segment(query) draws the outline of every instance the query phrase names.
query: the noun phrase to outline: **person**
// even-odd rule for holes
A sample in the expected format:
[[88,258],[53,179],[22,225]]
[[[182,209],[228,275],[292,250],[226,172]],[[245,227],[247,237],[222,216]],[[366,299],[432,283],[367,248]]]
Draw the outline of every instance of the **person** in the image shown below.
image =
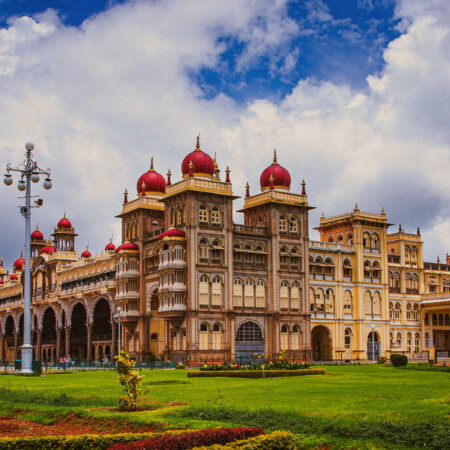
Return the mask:
[[70,368],[72,360],[71,359],[70,355],[67,355],[67,357],[65,359],[66,364],[67,368]]
[[64,356],[61,356],[60,359],[60,365],[65,371],[66,369],[66,362]]

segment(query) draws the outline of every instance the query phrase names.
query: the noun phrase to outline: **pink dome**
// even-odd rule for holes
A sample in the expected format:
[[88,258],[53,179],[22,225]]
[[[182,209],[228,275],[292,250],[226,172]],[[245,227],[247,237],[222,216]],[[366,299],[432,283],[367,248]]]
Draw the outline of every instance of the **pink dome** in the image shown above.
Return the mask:
[[153,158],[152,156],[150,170],[142,175],[139,179],[137,183],[137,189],[138,195],[144,194],[165,194],[166,181],[163,176],[154,170],[153,162]]
[[273,185],[275,189],[280,189],[278,188],[289,190],[290,188],[291,178],[289,172],[284,168],[280,165],[277,162],[276,152],[274,152],[274,159],[273,163],[262,172],[260,179],[260,184],[262,190],[270,189],[271,182],[270,178],[273,177]]
[[21,254],[21,257],[17,260],[15,261],[13,267],[15,272],[16,271],[21,271],[23,268],[25,261],[25,260]]
[[31,240],[34,241],[42,241],[44,240],[44,236],[43,235],[38,229],[38,227],[36,227],[36,229],[31,235]]
[[71,223],[66,217],[65,212],[63,218],[59,221],[57,226],[59,230],[60,229],[68,229],[72,228],[72,224]]
[[116,248],[114,244],[110,241],[105,247],[105,251],[114,251]]
[[89,252],[87,248],[86,247],[85,251],[82,252],[81,257],[82,258],[92,258],[92,254]]
[[169,238],[173,237],[184,238],[185,236],[185,232],[181,230],[179,230],[175,228],[171,228],[167,230],[159,235],[159,240],[161,240],[165,238]]
[[197,137],[197,142],[196,149],[185,157],[182,163],[182,171],[183,177],[189,176],[190,170],[190,164],[192,161],[192,172],[194,176],[204,176],[213,177],[215,172],[214,162],[212,158],[207,154],[203,152],[200,148],[199,141],[199,137]]
[[127,241],[121,245],[118,248],[117,246],[116,253],[117,253],[121,251],[138,251],[139,249],[138,245],[128,241]]

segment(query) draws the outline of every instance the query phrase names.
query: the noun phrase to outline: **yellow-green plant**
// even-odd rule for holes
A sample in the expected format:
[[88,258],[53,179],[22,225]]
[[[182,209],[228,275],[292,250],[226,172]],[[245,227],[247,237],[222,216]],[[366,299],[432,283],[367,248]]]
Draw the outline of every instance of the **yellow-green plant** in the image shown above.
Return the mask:
[[142,382],[143,377],[139,375],[137,371],[132,370],[135,365],[135,361],[130,360],[127,352],[122,350],[119,355],[114,358],[116,362],[116,370],[119,375],[118,379],[123,389],[119,399],[119,406],[121,410],[130,411],[137,409],[138,398],[140,394]]

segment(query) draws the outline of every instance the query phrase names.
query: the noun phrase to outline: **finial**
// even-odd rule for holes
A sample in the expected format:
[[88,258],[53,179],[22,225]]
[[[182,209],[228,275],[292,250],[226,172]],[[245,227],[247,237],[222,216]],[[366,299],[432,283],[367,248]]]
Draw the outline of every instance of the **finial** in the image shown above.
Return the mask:
[[422,234],[420,233],[420,229],[421,228],[417,227],[417,235],[418,235]]
[[3,266],[3,258],[1,258],[0,261],[0,266]]
[[167,185],[171,185],[171,172],[172,171],[168,170],[167,175]]
[[269,181],[270,179],[270,189],[273,190],[274,188],[274,178],[272,174],[271,175]]
[[151,162],[150,171],[154,171],[154,167],[153,156],[151,158]]
[[245,187],[246,189],[246,198],[250,197],[250,186],[248,182],[247,182]]
[[357,203],[355,203],[354,211],[359,211],[359,208]]
[[306,195],[306,187],[305,189],[306,184],[304,180],[303,179],[301,184],[302,186],[302,195]]
[[193,177],[193,166],[192,159],[189,163],[189,177]]
[[385,215],[385,210],[383,206],[382,208],[381,215]]
[[21,253],[20,258],[23,258],[23,250],[21,250]]
[[399,225],[399,229],[398,230],[400,234],[402,232],[402,228],[400,223]]
[[230,170],[228,166],[227,167],[225,171],[226,173],[226,178],[225,182],[228,183],[230,183],[230,178],[229,173],[230,175]]
[[64,213],[63,217],[65,220],[66,216],[66,212],[64,209]]
[[438,255],[437,258],[437,263],[440,263],[440,259]]
[[200,133],[197,137],[196,147],[196,151],[199,151],[200,149]]
[[320,220],[322,223],[325,219],[325,216],[323,210],[321,216]]
[[128,203],[128,193],[127,189],[125,189],[124,194],[124,202],[122,203],[125,203],[123,204]]
[[276,149],[274,149],[274,153],[273,164],[277,164],[277,160]]

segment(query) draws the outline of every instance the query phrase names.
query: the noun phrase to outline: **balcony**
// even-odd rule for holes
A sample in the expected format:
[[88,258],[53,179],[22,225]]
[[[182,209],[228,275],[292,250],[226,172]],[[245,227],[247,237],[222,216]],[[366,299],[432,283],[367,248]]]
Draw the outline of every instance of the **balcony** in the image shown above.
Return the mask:
[[170,305],[165,304],[161,305],[158,310],[159,315],[163,318],[172,319],[182,319],[185,317],[186,311],[186,307],[184,304],[176,303],[174,304],[168,304]]
[[263,227],[251,226],[234,224],[233,227],[233,232],[241,234],[254,235],[268,235],[268,229],[267,227]]
[[412,294],[417,295],[419,294],[419,290],[416,288],[406,288],[406,294]]
[[389,293],[400,293],[400,288],[396,287],[389,287]]
[[398,255],[388,255],[388,263],[391,263],[400,264],[400,256]]
[[132,278],[138,278],[139,276],[139,271],[137,270],[133,270],[129,269],[131,270],[119,271],[117,272],[115,276],[115,279]]

